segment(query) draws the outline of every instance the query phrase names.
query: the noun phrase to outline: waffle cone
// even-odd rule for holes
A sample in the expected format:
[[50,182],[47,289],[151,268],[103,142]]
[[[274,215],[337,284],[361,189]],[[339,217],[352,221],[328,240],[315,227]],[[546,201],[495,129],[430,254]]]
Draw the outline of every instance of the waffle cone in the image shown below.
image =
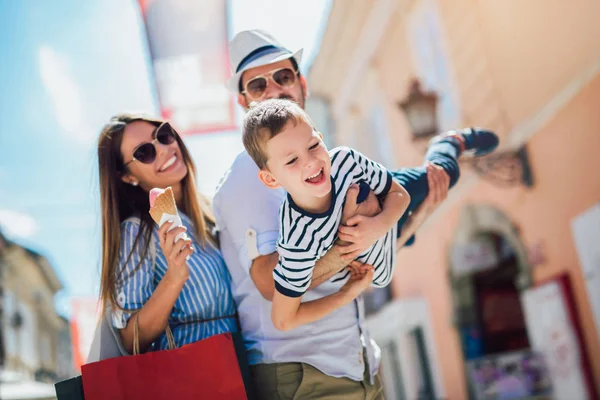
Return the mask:
[[161,218],[164,213],[175,215],[177,214],[177,209],[173,193],[171,187],[167,187],[164,192],[160,194],[156,197],[154,206],[150,208],[149,213],[150,211],[151,216],[156,223],[160,225]]

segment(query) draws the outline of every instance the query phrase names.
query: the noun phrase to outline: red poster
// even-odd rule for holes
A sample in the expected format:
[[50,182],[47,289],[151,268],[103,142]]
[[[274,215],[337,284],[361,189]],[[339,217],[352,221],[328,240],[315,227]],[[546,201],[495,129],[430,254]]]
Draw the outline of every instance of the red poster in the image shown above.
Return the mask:
[[100,306],[96,297],[72,298],[71,332],[72,338],[72,348],[74,364],[75,369],[79,371],[82,365],[86,363],[87,357],[89,353],[99,315]]

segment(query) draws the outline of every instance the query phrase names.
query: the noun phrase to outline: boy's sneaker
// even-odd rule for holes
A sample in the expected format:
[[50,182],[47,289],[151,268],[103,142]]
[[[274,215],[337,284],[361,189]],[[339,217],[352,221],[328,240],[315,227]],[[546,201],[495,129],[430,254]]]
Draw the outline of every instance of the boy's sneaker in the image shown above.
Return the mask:
[[499,144],[499,140],[496,134],[490,131],[478,128],[466,128],[455,131],[449,131],[438,135],[431,140],[430,144],[436,143],[445,138],[454,138],[461,144],[461,151],[471,153],[476,157],[484,156],[494,151]]

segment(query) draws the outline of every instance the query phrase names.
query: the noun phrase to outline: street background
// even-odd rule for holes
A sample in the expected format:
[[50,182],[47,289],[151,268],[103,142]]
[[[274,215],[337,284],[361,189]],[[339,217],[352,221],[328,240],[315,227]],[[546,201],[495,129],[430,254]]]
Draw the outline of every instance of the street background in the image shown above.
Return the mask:
[[394,279],[390,287],[365,294],[370,329],[383,351],[381,374],[387,399],[541,398],[592,399],[600,397],[600,127],[600,5],[595,0],[508,0],[500,2],[485,0],[215,0],[200,2],[181,0],[25,1],[0,0],[0,263],[3,305],[1,398],[17,398],[19,391],[46,398],[53,382],[76,374],[86,357],[95,324],[100,276],[100,218],[96,142],[102,125],[116,112],[143,111],[168,117],[184,138],[198,169],[198,188],[209,197],[242,146],[238,128],[243,112],[220,82],[228,77],[227,42],[239,31],[256,28],[267,30],[293,51],[305,48],[301,71],[307,78],[310,95],[307,109],[330,146],[351,146],[390,168],[420,165],[429,139],[441,131],[468,126],[481,126],[499,133],[500,150],[487,158],[461,162],[461,179],[444,203],[420,230],[414,246],[400,250]]

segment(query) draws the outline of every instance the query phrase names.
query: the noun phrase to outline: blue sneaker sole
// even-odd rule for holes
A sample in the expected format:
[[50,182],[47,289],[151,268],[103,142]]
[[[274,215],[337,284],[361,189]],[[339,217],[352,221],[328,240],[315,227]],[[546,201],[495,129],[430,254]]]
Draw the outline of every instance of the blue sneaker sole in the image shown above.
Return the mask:
[[499,139],[497,135],[490,131],[478,128],[467,128],[459,131],[465,139],[465,151],[472,152],[474,156],[479,157],[486,155],[494,151],[498,147]]

